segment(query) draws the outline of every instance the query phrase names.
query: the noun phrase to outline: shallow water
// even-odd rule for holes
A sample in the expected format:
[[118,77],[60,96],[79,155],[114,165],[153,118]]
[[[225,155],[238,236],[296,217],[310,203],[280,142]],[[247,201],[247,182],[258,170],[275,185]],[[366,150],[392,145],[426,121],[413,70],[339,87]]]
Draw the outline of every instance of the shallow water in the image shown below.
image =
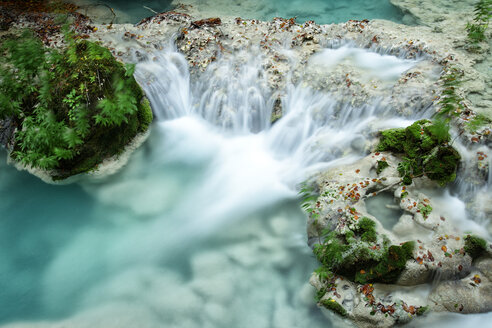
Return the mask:
[[385,192],[380,194],[375,197],[370,198],[365,201],[367,212],[371,215],[375,217],[380,221],[384,228],[391,231],[395,225],[398,221],[403,212],[400,208],[393,194],[389,192]]
[[[330,323],[316,307],[312,288],[307,284],[311,272],[317,265],[306,243],[306,220],[297,203],[297,185],[311,174],[325,168],[353,161],[365,154],[350,145],[356,138],[367,138],[380,127],[403,126],[427,113],[418,113],[408,118],[399,117],[374,99],[361,109],[338,105],[331,96],[299,85],[290,85],[283,100],[284,117],[272,126],[269,121],[274,97],[265,86],[265,77],[261,71],[261,59],[253,53],[239,53],[235,58],[218,60],[200,80],[191,80],[184,57],[169,48],[154,54],[154,60],[137,64],[136,76],[144,87],[156,113],[156,119],[149,140],[133,154],[127,166],[119,173],[98,182],[85,181],[69,186],[50,186],[25,173],[6,166],[3,160],[0,165],[0,234],[2,245],[0,249],[0,323],[4,327],[116,327],[344,327],[346,323]],[[365,50],[368,57],[375,55]]]
[[[200,12],[205,12],[210,16],[237,16],[250,19],[270,20],[275,17],[282,17],[286,18],[297,17],[298,23],[313,20],[320,24],[327,24],[344,22],[351,19],[388,19],[402,24],[403,13],[387,0],[347,0],[343,1],[331,0],[312,0],[308,1],[296,0],[248,0],[240,1],[218,0],[186,0],[176,2],[193,5],[198,8]],[[173,8],[173,3],[169,0],[132,1],[112,0],[100,1],[128,15],[120,18],[125,22],[136,23],[142,19],[153,14],[148,8],[158,12],[169,10]]]

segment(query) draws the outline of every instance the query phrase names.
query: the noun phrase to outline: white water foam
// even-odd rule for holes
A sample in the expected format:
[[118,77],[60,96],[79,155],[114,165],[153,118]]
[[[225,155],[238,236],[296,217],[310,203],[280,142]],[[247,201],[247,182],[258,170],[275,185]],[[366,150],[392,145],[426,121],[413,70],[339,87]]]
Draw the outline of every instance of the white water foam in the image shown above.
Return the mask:
[[[148,143],[141,148],[123,171],[99,184],[83,184],[84,189],[94,198],[93,216],[98,221],[82,228],[65,244],[53,252],[51,260],[42,273],[40,300],[46,320],[61,315],[68,319],[46,323],[50,327],[135,327],[135,317],[140,327],[327,327],[327,321],[317,315],[311,289],[305,285],[315,264],[305,241],[305,218],[296,205],[296,185],[314,172],[355,160],[364,154],[364,146],[354,146],[355,141],[364,144],[379,128],[408,125],[413,119],[426,115],[420,112],[409,118],[398,117],[377,100],[360,108],[336,103],[330,95],[298,85],[289,85],[282,101],[284,117],[272,126],[269,122],[275,96],[267,89],[260,58],[242,52],[231,58],[222,58],[197,80],[191,81],[186,60],[172,48],[149,55],[150,60],[137,64],[136,77],[144,87],[158,119]],[[7,327],[43,327],[40,323],[26,324]]]

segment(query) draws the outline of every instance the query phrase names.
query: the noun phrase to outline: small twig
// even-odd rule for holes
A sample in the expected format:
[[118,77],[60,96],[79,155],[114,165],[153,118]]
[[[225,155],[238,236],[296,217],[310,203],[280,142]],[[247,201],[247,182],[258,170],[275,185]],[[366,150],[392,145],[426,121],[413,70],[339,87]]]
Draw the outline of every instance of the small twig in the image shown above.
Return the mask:
[[160,14],[158,12],[149,7],[145,6],[142,7],[154,13],[155,14]]
[[110,26],[112,26],[114,22],[114,21],[117,17],[117,16],[113,8],[110,6],[106,4],[102,3],[99,3],[95,4],[90,4],[85,6],[81,6],[81,8],[85,7],[85,13],[84,13],[87,17],[87,9],[90,7],[99,6],[103,6],[108,8],[111,12],[113,16],[113,18],[110,24]]
[[89,96],[88,92],[88,89],[85,83],[84,82],[84,87],[86,94],[87,103],[89,106],[90,102]]
[[375,192],[370,193],[363,196],[361,199],[365,199],[376,196],[377,195],[380,193],[390,189],[397,185],[401,184],[403,181],[403,179],[400,179],[399,181],[388,186],[382,189]]
[[102,85],[99,74],[99,70],[97,68],[96,70],[97,74],[98,82],[99,89],[101,89],[101,83]]
[[464,132],[464,130],[460,131],[460,132],[455,138],[454,137],[450,144],[452,146],[456,139],[461,136]]

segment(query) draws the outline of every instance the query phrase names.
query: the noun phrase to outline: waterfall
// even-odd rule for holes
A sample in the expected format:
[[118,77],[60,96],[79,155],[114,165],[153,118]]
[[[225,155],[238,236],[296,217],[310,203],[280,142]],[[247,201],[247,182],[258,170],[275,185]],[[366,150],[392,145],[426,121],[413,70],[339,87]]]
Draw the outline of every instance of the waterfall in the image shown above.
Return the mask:
[[[170,45],[163,50],[149,52],[136,66],[136,77],[150,101],[156,117],[148,142],[133,155],[131,161],[121,172],[98,183],[86,181],[75,187],[65,189],[64,195],[54,194],[70,211],[67,217],[54,210],[50,202],[44,201],[31,208],[16,208],[15,197],[36,198],[23,188],[13,188],[20,174],[12,169],[1,167],[11,178],[0,180],[0,188],[8,197],[0,202],[0,210],[8,215],[0,223],[4,231],[13,231],[20,218],[39,218],[40,212],[52,221],[48,230],[28,223],[22,226],[23,232],[0,251],[6,269],[0,268],[0,275],[29,291],[20,295],[16,284],[4,283],[0,295],[0,323],[3,328],[18,327],[15,322],[29,315],[34,319],[24,327],[39,327],[41,320],[49,326],[122,328],[145,327],[275,327],[326,327],[331,324],[320,315],[307,282],[310,274],[317,265],[306,242],[305,219],[297,204],[297,185],[313,174],[330,167],[352,162],[368,153],[376,131],[387,128],[407,126],[416,119],[430,117],[430,112],[416,110],[410,117],[397,113],[383,96],[368,99],[364,105],[356,106],[322,89],[316,89],[301,77],[297,82],[287,81],[284,91],[271,91],[259,51],[240,52],[220,57],[201,74],[190,74],[187,60]],[[386,59],[400,74],[418,62],[365,50],[341,47],[322,53],[343,63],[350,62],[370,74],[383,74]],[[18,274],[19,259],[26,253],[44,259],[30,271]],[[272,109],[280,96],[283,117],[271,124]],[[52,187],[39,186],[35,194],[53,195]],[[82,194],[85,202],[82,210],[76,201]],[[312,65],[326,63],[328,59],[319,57]],[[464,212],[464,207],[456,201],[457,209]],[[72,226],[66,239],[66,225]]]

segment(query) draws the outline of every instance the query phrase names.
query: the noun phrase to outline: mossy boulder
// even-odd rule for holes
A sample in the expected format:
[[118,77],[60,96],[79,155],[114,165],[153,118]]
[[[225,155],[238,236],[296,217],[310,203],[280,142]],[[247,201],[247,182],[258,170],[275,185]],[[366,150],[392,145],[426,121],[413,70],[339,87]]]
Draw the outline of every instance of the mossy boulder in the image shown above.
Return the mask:
[[0,83],[0,117],[13,117],[19,127],[10,156],[15,160],[25,165],[46,170],[55,181],[80,173],[87,172],[94,169],[106,159],[122,153],[126,146],[139,134],[147,130],[153,118],[149,102],[133,76],[134,65],[124,65],[116,60],[109,50],[96,43],[80,39],[67,30],[65,36],[67,46],[59,50],[44,47],[40,41],[27,31],[19,38],[7,40],[1,45],[5,56],[0,63],[1,73],[4,78]]
[[343,317],[347,316],[347,312],[338,302],[331,298],[329,299],[324,299],[320,301],[320,304],[327,309],[332,311],[338,314]]
[[376,173],[379,175],[385,168],[389,167],[389,165],[387,161],[385,160],[381,160],[377,162]]
[[[381,132],[380,141],[376,148],[377,151],[390,151],[396,154],[400,154],[403,160],[398,166],[398,171],[403,180],[404,184],[408,185],[412,183],[412,179],[424,175],[442,185],[455,180],[457,168],[461,158],[459,154],[453,147],[448,144],[450,141],[450,135],[446,124],[440,121],[432,122],[428,120],[420,120],[405,128],[385,130]],[[383,164],[378,163],[378,174],[384,169]]]
[[400,245],[390,245],[388,239],[383,236],[378,236],[376,229],[376,223],[367,217],[362,217],[354,229],[350,229],[343,233],[332,231],[326,231],[323,237],[323,241],[314,247],[314,253],[326,272],[342,275],[355,282],[363,284],[373,282],[395,283],[404,269],[408,260],[412,258],[412,254],[414,247],[414,242],[407,242]]
[[487,242],[483,239],[479,237],[473,235],[469,235],[465,237],[465,245],[464,249],[467,254],[468,254],[474,259],[479,257],[485,253],[487,249]]

